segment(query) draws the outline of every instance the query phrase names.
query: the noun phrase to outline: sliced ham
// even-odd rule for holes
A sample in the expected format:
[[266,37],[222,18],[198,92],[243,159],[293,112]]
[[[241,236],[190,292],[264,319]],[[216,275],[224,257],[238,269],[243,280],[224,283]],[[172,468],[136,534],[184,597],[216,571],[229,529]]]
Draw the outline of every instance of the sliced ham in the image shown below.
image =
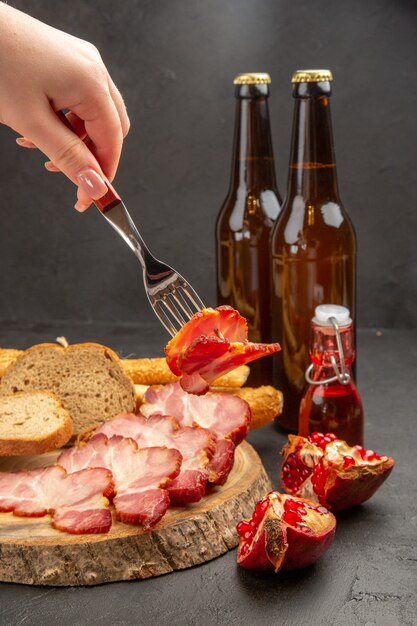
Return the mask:
[[281,350],[278,343],[265,344],[248,342],[247,322],[234,308],[224,305],[215,309],[209,308],[201,310],[192,317],[169,342],[165,348],[165,352],[168,365],[174,374],[181,377],[181,385],[187,392],[199,395],[206,393],[214,380],[239,366]]
[[208,465],[216,449],[216,436],[208,430],[197,426],[180,427],[178,423],[173,417],[164,415],[154,415],[148,419],[143,415],[123,414],[103,423],[94,433],[102,433],[108,437],[121,436],[135,440],[139,448],[155,446],[164,446],[177,449],[183,457],[180,474],[169,483],[166,488],[172,505],[181,505],[198,501],[204,496],[206,484],[209,476]]
[[249,430],[251,413],[248,403],[240,398],[229,394],[209,392],[203,396],[198,396],[185,392],[177,381],[166,385],[150,387],[145,394],[145,401],[140,408],[141,413],[147,417],[155,414],[172,415],[181,426],[189,426],[198,425],[211,431],[220,439],[226,438],[237,445],[245,438]]
[[69,472],[73,472],[88,467],[102,467],[110,470],[113,476],[114,490],[115,495],[113,501],[116,511],[116,518],[123,522],[142,525],[145,530],[150,530],[158,523],[165,513],[170,503],[169,495],[165,487],[179,474],[182,458],[179,450],[162,447],[150,447],[138,449],[136,442],[130,439],[119,436],[108,437],[101,433],[92,437],[86,445],[67,449],[59,457],[57,462]]
[[199,396],[185,392],[178,381],[162,386],[149,387],[145,395],[145,402],[140,409],[143,414],[148,417],[157,414],[174,416],[181,426],[189,426],[198,425],[211,431],[217,437],[217,447],[209,467],[210,474],[209,483],[223,485],[233,465],[235,445],[239,444],[247,434],[249,428],[251,415],[249,405],[242,399],[231,395],[209,392],[203,396]]
[[32,517],[42,517],[49,513],[52,517],[52,524],[55,528],[72,534],[101,533],[109,532],[112,522],[111,513],[108,507],[108,501],[104,496],[113,492],[112,475],[107,469],[96,468],[92,469],[86,469],[70,474],[62,467],[56,466],[12,473],[0,473],[0,512],[13,512],[15,516]]
[[235,446],[233,442],[226,439],[218,439],[215,453],[212,458],[209,465],[209,472],[208,483],[215,485],[223,485],[226,481],[230,472],[233,468],[234,460]]

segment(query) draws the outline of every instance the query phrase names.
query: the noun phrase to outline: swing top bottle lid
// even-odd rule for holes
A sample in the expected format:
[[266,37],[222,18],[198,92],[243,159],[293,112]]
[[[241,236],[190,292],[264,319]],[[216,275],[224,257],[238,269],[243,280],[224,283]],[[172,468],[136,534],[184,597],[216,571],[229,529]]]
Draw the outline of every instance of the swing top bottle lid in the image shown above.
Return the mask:
[[315,310],[315,315],[313,319],[313,323],[320,326],[331,326],[330,318],[334,318],[339,326],[340,327],[344,327],[350,325],[352,322],[349,309],[340,305],[328,304],[324,304],[316,307]]
[[295,71],[290,82],[294,83],[315,82],[325,82],[332,81],[333,77],[331,71],[327,69],[306,69]]
[[267,73],[243,73],[238,75],[233,79],[233,84],[238,85],[248,85],[267,84],[271,84],[271,76]]

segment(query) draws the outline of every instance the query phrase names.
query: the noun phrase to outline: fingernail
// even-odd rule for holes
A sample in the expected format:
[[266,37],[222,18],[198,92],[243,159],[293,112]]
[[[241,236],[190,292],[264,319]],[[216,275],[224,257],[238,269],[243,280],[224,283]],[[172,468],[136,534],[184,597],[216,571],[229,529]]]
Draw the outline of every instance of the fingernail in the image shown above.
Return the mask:
[[100,175],[95,171],[91,169],[85,169],[76,176],[79,185],[87,195],[93,199],[99,199],[109,191],[104,181]]
[[19,146],[29,148],[37,147],[34,144],[25,138],[23,137],[18,137],[20,138],[16,138],[16,142]]
[[44,168],[50,172],[55,172],[53,173],[60,172],[60,170],[50,161],[48,161],[44,163]]
[[90,207],[87,206],[89,205],[86,205],[83,203],[79,201],[78,200],[74,206],[74,208],[79,212],[83,212]]

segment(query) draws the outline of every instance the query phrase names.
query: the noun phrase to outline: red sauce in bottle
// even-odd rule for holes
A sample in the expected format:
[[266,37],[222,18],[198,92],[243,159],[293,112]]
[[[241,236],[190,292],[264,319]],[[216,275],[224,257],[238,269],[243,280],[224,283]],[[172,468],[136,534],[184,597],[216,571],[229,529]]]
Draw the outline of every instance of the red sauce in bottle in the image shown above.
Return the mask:
[[354,382],[351,369],[355,356],[353,325],[347,308],[334,305],[322,305],[316,308],[311,329],[310,359],[311,363],[306,376],[309,381],[301,400],[299,414],[299,434],[306,437],[314,431],[335,433],[338,438],[345,440],[351,445],[363,444],[363,428],[364,416],[361,398]]

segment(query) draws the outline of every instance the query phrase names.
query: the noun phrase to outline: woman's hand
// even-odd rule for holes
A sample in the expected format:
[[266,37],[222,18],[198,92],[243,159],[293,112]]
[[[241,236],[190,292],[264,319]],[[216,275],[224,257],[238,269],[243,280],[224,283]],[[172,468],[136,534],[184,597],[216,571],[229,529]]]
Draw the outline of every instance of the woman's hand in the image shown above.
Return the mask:
[[[98,51],[92,44],[55,29],[0,2],[0,122],[9,126],[22,136],[17,142],[22,146],[39,148],[50,159],[45,165],[49,171],[63,171],[78,187],[78,200],[75,206],[80,211],[85,210],[91,203],[91,199],[102,197],[107,189],[102,178],[103,174],[111,181],[116,173],[123,142],[130,125],[123,99],[108,73]],[[69,110],[67,116],[76,132],[72,132],[59,118],[56,111]],[[81,139],[88,136],[86,143]]]

